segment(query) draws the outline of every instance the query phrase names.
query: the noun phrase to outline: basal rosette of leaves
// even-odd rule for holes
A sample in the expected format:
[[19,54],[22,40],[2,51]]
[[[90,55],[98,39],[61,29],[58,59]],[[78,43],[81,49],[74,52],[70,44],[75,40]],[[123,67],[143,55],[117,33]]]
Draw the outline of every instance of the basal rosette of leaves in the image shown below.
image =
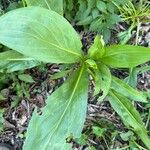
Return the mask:
[[14,10],[0,17],[0,43],[14,50],[10,52],[13,59],[8,54],[8,52],[3,56],[4,60],[14,61],[19,60],[35,60],[41,62],[47,63],[78,64],[76,68],[70,68],[70,75],[63,85],[50,95],[47,100],[47,105],[42,110],[42,115],[39,115],[36,110],[34,111],[27,130],[26,139],[23,148],[25,150],[71,150],[71,143],[67,143],[67,138],[71,137],[75,138],[80,137],[84,124],[86,116],[89,79],[89,75],[95,80],[95,90],[94,95],[101,93],[103,94],[98,98],[101,102],[107,95],[111,105],[120,116],[124,122],[132,128],[143,142],[148,149],[150,149],[150,140],[147,134],[147,129],[146,129],[138,111],[133,107],[132,101],[139,101],[144,103],[148,103],[144,95],[140,92],[126,84],[125,82],[111,75],[109,68],[128,68],[133,67],[150,60],[150,49],[145,47],[126,45],[114,45],[105,47],[102,37],[96,36],[94,43],[88,50],[88,54],[84,55],[82,51],[82,44],[79,36],[67,20],[54,11],[38,7],[28,7]]

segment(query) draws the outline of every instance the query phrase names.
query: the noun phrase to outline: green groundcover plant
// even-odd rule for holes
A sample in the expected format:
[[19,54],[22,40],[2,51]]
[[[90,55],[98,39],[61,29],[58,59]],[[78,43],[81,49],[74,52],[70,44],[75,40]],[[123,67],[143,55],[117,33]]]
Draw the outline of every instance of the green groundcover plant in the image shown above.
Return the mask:
[[129,0],[87,0],[65,0],[64,3],[64,14],[65,16],[68,20],[77,22],[77,25],[80,26],[84,26],[84,28],[98,33],[103,35],[105,43],[106,42],[108,42],[110,38],[112,29],[115,29],[115,25],[123,20],[121,18],[118,14],[118,8],[113,4],[116,3],[119,7],[122,3],[124,5],[125,3],[129,1]]
[[148,102],[142,93],[134,89],[119,79],[112,75],[109,68],[131,68],[150,60],[150,49],[145,47],[126,45],[119,45],[105,46],[102,37],[96,36],[93,45],[88,49],[88,54],[84,54],[82,51],[82,45],[79,36],[67,20],[54,11],[38,7],[28,7],[14,10],[0,17],[0,43],[14,50],[7,51],[7,55],[1,54],[4,57],[1,57],[3,62],[7,61],[11,62],[16,61],[34,60],[46,63],[71,64],[71,66],[69,70],[62,72],[63,76],[66,72],[69,76],[65,83],[48,97],[46,106],[42,110],[42,115],[38,114],[36,108],[34,111],[27,130],[26,139],[23,148],[25,150],[68,150],[72,147],[70,143],[67,143],[67,138],[75,138],[80,137],[84,124],[86,116],[88,95],[89,77],[92,77],[95,83],[94,95],[100,94],[99,101],[101,101],[107,96],[111,105],[120,116],[125,124],[128,124],[135,132],[147,147],[150,149],[150,140],[147,134],[147,130],[139,114],[133,105],[133,101],[139,101],[147,104]]

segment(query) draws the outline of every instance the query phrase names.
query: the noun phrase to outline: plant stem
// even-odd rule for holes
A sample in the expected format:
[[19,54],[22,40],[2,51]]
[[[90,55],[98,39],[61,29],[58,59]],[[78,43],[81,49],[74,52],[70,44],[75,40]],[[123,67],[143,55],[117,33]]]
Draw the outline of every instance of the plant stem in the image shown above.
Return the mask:
[[25,0],[22,0],[23,6],[24,8],[26,4]]
[[147,128],[150,120],[150,111],[149,109],[148,117],[147,121],[145,125],[145,128]]
[[137,133],[143,142],[147,147],[149,150],[150,148],[150,139],[146,132],[147,131],[141,131],[140,134]]
[[138,42],[139,37],[139,33],[141,24],[139,20],[139,17],[137,20],[137,28],[136,39],[135,44],[137,47],[139,40]]

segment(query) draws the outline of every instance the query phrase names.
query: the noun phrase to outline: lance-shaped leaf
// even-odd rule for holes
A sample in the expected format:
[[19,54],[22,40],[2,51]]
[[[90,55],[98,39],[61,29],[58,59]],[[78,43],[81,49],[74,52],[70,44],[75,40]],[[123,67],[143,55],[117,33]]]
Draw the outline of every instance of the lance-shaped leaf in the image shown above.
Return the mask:
[[148,48],[140,46],[124,45],[112,45],[114,46],[109,46],[105,48],[105,53],[102,58],[101,61],[108,65],[113,67],[124,68],[131,68],[136,66],[142,63],[146,62],[150,60],[150,48]]
[[111,105],[118,114],[122,119],[124,122],[131,126],[141,139],[148,148],[150,148],[149,142],[150,144],[150,139],[147,134],[147,130],[145,128],[139,113],[137,112],[132,103],[132,102],[125,97],[118,93],[112,90],[109,93],[109,100],[111,104]]
[[109,68],[105,65],[101,63],[102,64],[98,64],[98,69],[94,71],[96,71],[95,84],[95,90],[94,95],[98,94],[99,92],[103,95],[100,96],[98,100],[101,101],[106,97],[110,89],[111,83],[111,74]]
[[75,30],[72,27],[64,18],[55,12],[50,10],[38,7],[29,7],[25,8],[22,8],[9,12],[1,17],[0,18],[0,43],[27,56],[34,58],[40,61],[55,63],[72,63],[76,62],[80,60],[82,56],[82,52],[81,49],[82,45],[79,37]]
[[0,61],[0,72],[10,73],[16,71],[28,69],[41,65],[42,63],[38,61],[34,60],[27,60],[27,61],[25,60],[23,61]]
[[63,0],[25,0],[27,4],[27,6],[38,6],[53,10],[54,11],[55,11],[60,14],[63,15]]
[[32,58],[27,57],[15,51],[11,50],[3,52],[0,53],[0,72],[3,72],[8,73],[20,70],[22,70],[30,68],[37,66],[41,64],[42,63],[35,60]]
[[57,90],[50,96],[48,98],[46,107],[43,108],[42,114],[40,117],[35,111],[33,114],[31,121],[30,121],[27,133],[27,138],[24,145],[24,150],[50,150],[48,149],[57,150],[66,150],[70,149],[70,144],[66,143],[66,138],[72,135],[74,136],[72,137],[79,137],[82,131],[86,115],[87,105],[88,82],[88,78],[87,73],[84,67],[81,67],[78,71],[77,70],[66,83]]
[[112,89],[128,98],[133,100],[136,101],[145,102],[149,102],[145,99],[147,98],[142,94],[143,93],[136,90],[127,84],[123,81],[113,76],[112,81],[111,89]]
[[33,60],[33,58],[30,58],[23,55],[15,51],[11,50],[3,52],[0,53],[0,62],[3,61],[3,62],[6,61],[20,61],[27,60],[25,61],[29,60]]

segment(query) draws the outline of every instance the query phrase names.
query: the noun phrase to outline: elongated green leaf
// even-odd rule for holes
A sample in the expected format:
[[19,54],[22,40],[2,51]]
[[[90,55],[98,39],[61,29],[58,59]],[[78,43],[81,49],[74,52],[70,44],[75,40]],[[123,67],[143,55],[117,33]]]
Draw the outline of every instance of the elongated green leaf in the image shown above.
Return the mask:
[[97,99],[100,101],[102,101],[107,95],[110,89],[111,83],[111,74],[109,69],[106,65],[102,64],[99,64],[98,67],[98,69],[96,73],[96,78],[95,83],[96,81],[95,86],[95,91],[94,93],[95,95],[99,93],[98,92],[102,93],[102,95]]
[[121,95],[120,94],[113,91],[110,91],[109,96],[109,100],[111,104],[114,109],[119,115],[122,119],[122,120],[131,126],[135,131],[147,147],[150,148],[150,144],[149,146],[150,141],[149,136],[148,138],[147,132],[145,128],[141,118],[139,114],[134,107],[131,102],[132,101],[130,101],[125,97]]
[[82,45],[80,39],[78,35],[69,23],[61,16],[53,11],[38,7],[29,7],[25,8],[21,8],[10,12],[0,17],[0,42],[5,45],[12,49],[13,49],[25,55],[36,59],[40,61],[55,63],[73,63],[80,60],[82,56],[82,52],[81,49]]
[[32,77],[31,75],[27,74],[20,74],[22,75],[18,75],[18,78],[22,81],[26,83],[35,83],[35,82]]
[[137,84],[138,78],[137,79],[138,72],[136,67],[132,68],[129,69],[129,73],[128,77],[127,77],[123,80],[129,85],[134,88],[136,88]]
[[53,74],[55,75],[52,75],[51,79],[55,80],[56,79],[64,77],[70,72],[72,71],[70,70],[65,70],[60,72]]
[[102,12],[105,12],[106,14],[106,8],[107,10],[106,4],[102,1],[97,1],[96,7]]
[[129,97],[128,98],[136,101],[145,102],[149,102],[145,99],[147,98],[142,94],[143,93],[136,90],[127,84],[123,81],[113,76],[112,81],[112,83],[111,88],[117,92],[125,96],[125,97]]
[[28,60],[22,61],[23,60],[19,61],[0,61],[0,71],[1,73],[5,72],[6,73],[10,73],[16,71],[23,70],[35,67],[36,66],[42,65],[40,64],[42,63],[35,60],[30,60],[26,61]]
[[108,65],[113,66],[111,67],[125,68],[129,68],[134,67],[140,64],[150,60],[150,48],[143,47],[139,46],[125,45],[112,45],[114,46],[109,46],[105,48],[105,53],[101,61]]
[[11,50],[3,52],[0,53],[0,62],[3,61],[1,62],[8,61],[18,61],[23,60],[21,61],[26,60],[33,60],[33,58],[30,58],[23,55],[15,51]]
[[8,73],[20,70],[22,70],[34,67],[40,65],[41,63],[33,59],[34,58],[27,57],[17,52],[12,50],[7,50],[9,51],[1,52],[0,55],[0,72],[3,72]]
[[74,75],[62,86],[50,96],[48,97],[47,101],[47,105],[43,110],[42,114],[40,117],[35,111],[29,124],[29,127],[27,133],[27,138],[24,145],[24,150],[50,150],[48,149],[55,150],[67,150],[71,149],[69,144],[67,144],[65,139],[71,135],[75,137],[79,137],[81,133],[85,119],[86,115],[87,103],[88,81],[87,73],[84,71],[86,71],[84,67],[82,67],[77,71],[76,71]]
[[28,6],[38,6],[53,10],[54,11],[55,11],[60,14],[63,15],[63,0],[25,0]]

